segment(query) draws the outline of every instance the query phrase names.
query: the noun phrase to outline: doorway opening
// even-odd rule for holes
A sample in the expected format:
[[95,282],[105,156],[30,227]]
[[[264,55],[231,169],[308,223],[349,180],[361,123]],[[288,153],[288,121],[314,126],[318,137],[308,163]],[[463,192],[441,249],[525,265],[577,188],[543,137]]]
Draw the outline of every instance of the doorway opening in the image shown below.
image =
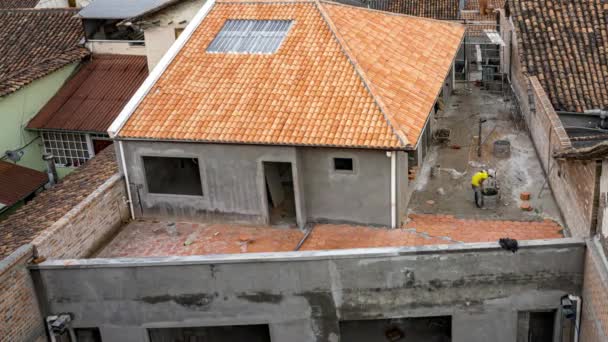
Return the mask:
[[233,326],[190,327],[182,328],[158,328],[148,329],[150,342],[179,342],[183,341],[192,342],[228,342],[237,341],[260,342],[270,342],[270,334],[268,325],[237,325]]
[[269,221],[273,225],[282,225],[293,226],[297,224],[296,219],[295,196],[293,176],[291,163],[285,162],[263,162],[264,170],[265,188],[267,196]]

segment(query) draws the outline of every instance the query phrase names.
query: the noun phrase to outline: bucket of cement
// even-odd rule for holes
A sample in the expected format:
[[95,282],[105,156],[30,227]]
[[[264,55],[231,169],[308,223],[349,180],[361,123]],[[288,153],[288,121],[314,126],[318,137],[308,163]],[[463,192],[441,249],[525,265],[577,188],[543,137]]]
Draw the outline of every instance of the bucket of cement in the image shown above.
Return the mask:
[[483,207],[487,209],[494,209],[498,208],[498,200],[499,202],[498,190],[494,188],[486,188],[482,190],[483,202]]
[[493,153],[496,157],[501,158],[505,158],[510,156],[510,142],[507,140],[496,140],[494,143],[493,149]]

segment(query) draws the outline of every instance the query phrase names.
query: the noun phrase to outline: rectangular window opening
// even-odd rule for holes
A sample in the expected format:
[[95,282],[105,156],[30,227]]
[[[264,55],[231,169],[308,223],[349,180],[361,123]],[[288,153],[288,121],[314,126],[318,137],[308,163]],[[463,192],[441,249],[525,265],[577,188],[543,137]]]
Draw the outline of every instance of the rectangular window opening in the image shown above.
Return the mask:
[[221,30],[207,48],[207,53],[226,53],[249,54],[259,53],[260,54],[271,54],[276,52],[285,38],[293,20],[227,20]]
[[74,332],[76,336],[76,340],[79,342],[100,342],[102,341],[100,332],[99,328],[76,328],[75,327]]
[[353,159],[351,158],[334,158],[334,170],[339,171],[344,171],[353,172],[354,170]]
[[53,155],[54,161],[58,166],[67,167],[79,167],[92,157],[89,152],[85,134],[73,133],[64,133],[42,132],[42,139],[45,153]]
[[164,194],[203,196],[198,159],[194,158],[156,157],[144,156],[143,161],[146,181],[148,186],[148,191],[151,193]]
[[150,342],[183,341],[193,341],[226,342],[240,341],[255,342],[271,342],[269,325],[235,325],[233,326],[220,326],[198,327],[170,328],[154,328],[148,329],[149,338]]

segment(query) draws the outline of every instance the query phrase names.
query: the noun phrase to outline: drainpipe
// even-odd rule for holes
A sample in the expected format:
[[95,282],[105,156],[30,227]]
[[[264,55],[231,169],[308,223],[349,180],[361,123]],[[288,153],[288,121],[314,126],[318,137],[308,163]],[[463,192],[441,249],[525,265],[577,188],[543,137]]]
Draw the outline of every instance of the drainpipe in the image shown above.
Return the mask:
[[118,142],[120,153],[121,162],[125,178],[127,192],[130,211],[131,219],[134,220],[135,218],[133,204],[129,178],[126,164],[124,151],[123,142],[119,140]]
[[44,153],[46,154],[43,154],[42,159],[46,162],[47,166],[47,173],[49,181],[49,183],[51,186],[56,184],[58,180],[58,175],[57,173],[53,155],[48,153]]
[[397,228],[397,175],[396,177],[397,160],[396,162],[397,153],[393,151],[386,152],[387,156],[391,158],[391,188],[390,192],[391,192],[390,196],[391,200],[391,228]]

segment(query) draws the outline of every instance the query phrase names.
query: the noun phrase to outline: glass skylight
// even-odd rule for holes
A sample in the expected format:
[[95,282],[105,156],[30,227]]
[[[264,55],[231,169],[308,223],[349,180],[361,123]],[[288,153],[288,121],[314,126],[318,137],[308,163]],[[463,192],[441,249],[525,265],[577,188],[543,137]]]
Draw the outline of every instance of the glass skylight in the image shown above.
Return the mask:
[[292,20],[227,20],[223,27],[208,47],[206,52],[213,53],[226,53],[249,54],[259,53],[262,54],[270,54],[276,52],[285,38],[292,23]]

